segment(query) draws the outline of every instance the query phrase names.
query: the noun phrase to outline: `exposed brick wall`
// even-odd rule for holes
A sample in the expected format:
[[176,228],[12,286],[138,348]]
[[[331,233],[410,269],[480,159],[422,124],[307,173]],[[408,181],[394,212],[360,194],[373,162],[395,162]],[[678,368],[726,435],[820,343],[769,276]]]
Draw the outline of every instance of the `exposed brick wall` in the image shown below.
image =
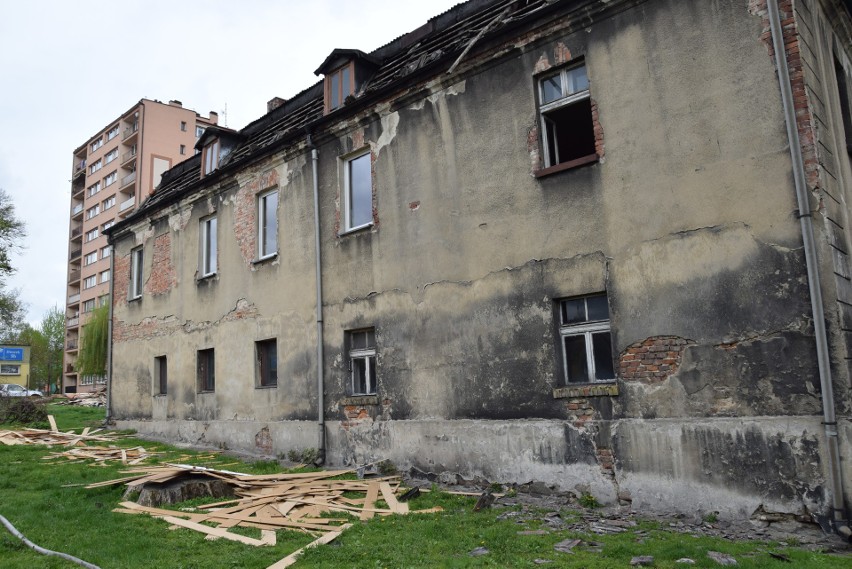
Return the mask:
[[604,158],[604,135],[601,123],[600,125],[598,107],[596,101],[591,98],[591,107],[595,145],[595,152],[599,158]]
[[[279,175],[277,169],[272,169],[254,177],[247,183],[241,186],[235,195],[235,205],[233,230],[243,259],[248,267],[255,260],[257,249],[257,194],[279,186]],[[280,206],[282,196],[279,194],[278,202]]]
[[676,372],[681,363],[684,349],[689,345],[696,344],[693,340],[686,339],[675,336],[656,336],[630,345],[622,352],[619,363],[619,376],[625,381],[639,381],[645,383],[658,383],[664,381]]
[[593,420],[597,417],[597,412],[591,403],[589,399],[583,398],[572,398],[567,400],[566,407],[568,414],[568,419],[576,428],[581,429],[586,428],[588,422]]
[[152,267],[149,275],[144,287],[144,292],[155,296],[167,293],[177,285],[177,278],[176,271],[171,256],[171,233],[164,233],[154,239],[153,248]]
[[194,322],[190,321],[182,322],[173,316],[169,316],[161,319],[150,317],[145,318],[137,324],[129,324],[117,318],[113,321],[113,342],[117,343],[149,339],[168,336],[179,332],[190,333],[211,328],[220,324],[240,320],[257,318],[260,314],[255,305],[250,303],[245,299],[239,299],[234,308],[216,322]]
[[[799,34],[795,18],[792,0],[780,0],[779,7],[785,50],[785,55],[788,65],[796,115],[797,127],[805,169],[806,183],[811,190],[820,188],[819,165],[816,142],[816,123],[806,90],[802,60],[799,47]],[[763,30],[759,38],[766,46],[775,65],[775,56],[768,16],[767,0],[749,0],[749,12],[762,18]]]
[[114,308],[126,305],[129,294],[130,275],[131,255],[127,255],[120,257],[114,254],[112,279],[113,281],[113,296],[112,300]]
[[603,448],[598,448],[596,451],[596,457],[601,470],[602,474],[611,480],[615,480],[613,453],[611,449]]

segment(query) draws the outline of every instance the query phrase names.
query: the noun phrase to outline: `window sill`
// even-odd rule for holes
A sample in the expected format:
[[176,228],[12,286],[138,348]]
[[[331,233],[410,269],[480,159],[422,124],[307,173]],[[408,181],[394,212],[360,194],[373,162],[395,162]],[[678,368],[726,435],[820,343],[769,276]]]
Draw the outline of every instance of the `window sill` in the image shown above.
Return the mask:
[[273,261],[278,259],[278,252],[275,253],[262,258],[256,259],[252,261],[252,265],[259,265]]
[[260,390],[275,389],[278,387],[277,384],[273,384],[269,385],[256,385],[255,388],[256,389]]
[[553,389],[553,399],[584,397],[615,396],[619,395],[618,386],[616,382],[601,382],[599,383],[588,383],[557,387]]
[[341,405],[379,405],[379,399],[377,395],[352,395],[344,397],[341,401]]
[[213,279],[218,276],[218,272],[214,272],[206,275],[200,276],[196,279],[196,282],[201,283],[199,282],[207,281]]
[[158,393],[153,395],[154,398],[166,398],[168,394],[164,393]]
[[596,154],[591,154],[586,156],[535,171],[533,174],[535,178],[542,178],[563,171],[576,168],[599,161],[599,156]]
[[343,237],[345,236],[363,232],[372,229],[375,223],[371,222],[370,223],[346,230],[339,233],[337,237]]
[[215,394],[215,390],[204,390],[206,391],[202,391],[196,392],[200,395],[202,395]]
[[139,296],[133,297],[128,299],[128,302],[141,302],[142,298],[142,297],[140,294]]

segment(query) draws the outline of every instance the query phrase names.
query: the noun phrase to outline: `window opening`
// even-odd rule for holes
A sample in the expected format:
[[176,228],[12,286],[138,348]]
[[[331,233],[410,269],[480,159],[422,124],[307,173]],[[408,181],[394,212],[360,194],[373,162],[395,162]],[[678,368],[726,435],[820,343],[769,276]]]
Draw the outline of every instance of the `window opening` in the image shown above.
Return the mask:
[[594,129],[588,79],[585,65],[571,68],[565,68],[539,80],[539,91],[541,126],[545,167],[574,162],[584,163],[596,157]]
[[376,395],[376,353],[375,328],[361,330],[348,332],[349,338],[349,369],[351,377],[351,389],[353,395]]
[[608,302],[606,294],[587,296],[559,301],[560,335],[564,367],[565,383],[578,383],[608,381],[615,379],[610,328]]

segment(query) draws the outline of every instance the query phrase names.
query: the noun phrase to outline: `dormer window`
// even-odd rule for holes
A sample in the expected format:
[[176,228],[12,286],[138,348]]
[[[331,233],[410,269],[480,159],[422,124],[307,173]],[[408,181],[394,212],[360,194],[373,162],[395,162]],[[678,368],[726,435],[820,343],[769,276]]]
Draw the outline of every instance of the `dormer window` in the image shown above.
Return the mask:
[[324,75],[324,109],[325,115],[334,111],[345,105],[347,97],[354,95],[362,89],[378,68],[380,61],[372,56],[358,50],[344,49],[335,49],[326,59],[315,72],[316,75]]
[[203,147],[202,164],[202,176],[206,176],[218,168],[219,160],[219,153],[220,143],[218,138]]
[[352,61],[346,65],[326,75],[325,80],[325,100],[327,104],[326,112],[330,112],[342,106],[346,98],[354,92],[354,67]]

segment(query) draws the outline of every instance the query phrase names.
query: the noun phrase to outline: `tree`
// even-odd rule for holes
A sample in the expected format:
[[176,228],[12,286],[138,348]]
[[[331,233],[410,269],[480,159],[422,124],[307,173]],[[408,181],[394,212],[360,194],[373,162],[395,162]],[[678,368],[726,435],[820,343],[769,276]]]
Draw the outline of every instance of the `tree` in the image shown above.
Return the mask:
[[64,348],[65,324],[65,317],[63,311],[58,307],[54,305],[44,316],[40,324],[40,332],[44,339],[45,355],[44,365],[45,367],[45,375],[48,385],[54,384],[59,385],[61,376],[63,352]]
[[4,190],[0,188],[0,340],[7,341],[22,330],[25,314],[24,305],[19,296],[19,291],[15,289],[7,290],[5,284],[6,278],[15,271],[11,261],[11,253],[21,250],[21,242],[26,235],[24,222],[17,218],[11,198]]
[[109,305],[104,305],[95,309],[88,321],[83,327],[78,356],[75,366],[77,371],[81,375],[105,376],[107,359],[109,319]]

